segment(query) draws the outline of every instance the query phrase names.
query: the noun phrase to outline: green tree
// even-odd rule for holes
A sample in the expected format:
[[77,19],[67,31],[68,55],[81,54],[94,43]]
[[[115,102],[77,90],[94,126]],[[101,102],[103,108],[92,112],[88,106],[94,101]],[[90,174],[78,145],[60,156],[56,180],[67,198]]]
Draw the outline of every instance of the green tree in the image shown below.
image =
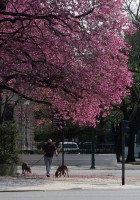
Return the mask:
[[0,124],[0,164],[17,164],[19,160],[18,155],[17,141],[19,134],[16,124],[11,122],[2,122],[4,123]]
[[35,128],[35,132],[33,133],[35,133],[35,137],[34,138],[36,142],[48,142],[46,141],[50,138],[52,138],[53,141],[57,141],[57,130],[53,129],[51,124],[44,124],[44,123],[40,125]]
[[135,161],[134,152],[134,145],[135,135],[137,132],[139,124],[140,114],[140,29],[139,26],[137,32],[127,38],[127,39],[129,43],[132,47],[131,51],[129,55],[129,66],[130,70],[134,73],[134,79],[133,86],[130,91],[131,91],[131,95],[129,100],[129,104],[128,104],[130,109],[127,109],[127,115],[129,116],[130,124],[129,138],[128,149],[128,154],[126,162],[128,162]]
[[131,51],[129,54],[129,63],[128,61],[130,71],[134,72],[133,73],[133,86],[130,90],[130,96],[126,97],[123,101],[120,107],[119,111],[116,109],[117,112],[120,112],[123,118],[130,121],[129,126],[130,126],[130,130],[128,134],[128,153],[127,157],[126,162],[130,162],[135,161],[134,150],[134,145],[135,135],[137,132],[139,124],[140,114],[140,3],[139,1],[131,0],[124,0],[124,8],[125,12],[127,12],[129,19],[136,25],[137,29],[137,31],[132,35],[127,36],[126,39],[132,48],[131,47]]

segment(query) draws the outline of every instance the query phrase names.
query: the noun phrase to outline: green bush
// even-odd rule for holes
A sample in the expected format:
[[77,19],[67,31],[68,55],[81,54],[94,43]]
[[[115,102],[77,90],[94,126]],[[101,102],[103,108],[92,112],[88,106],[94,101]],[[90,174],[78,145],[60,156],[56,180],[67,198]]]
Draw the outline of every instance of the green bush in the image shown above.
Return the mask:
[[17,164],[19,160],[17,148],[17,141],[19,134],[18,130],[15,123],[5,122],[1,124],[0,125],[0,164],[10,164],[12,163]]

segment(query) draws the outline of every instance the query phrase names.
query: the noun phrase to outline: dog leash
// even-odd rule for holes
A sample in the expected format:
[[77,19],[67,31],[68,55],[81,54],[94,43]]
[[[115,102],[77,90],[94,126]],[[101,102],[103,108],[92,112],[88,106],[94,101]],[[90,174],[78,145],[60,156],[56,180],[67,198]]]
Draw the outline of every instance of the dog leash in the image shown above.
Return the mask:
[[[44,156],[44,154],[40,159],[31,165],[29,166],[31,167],[38,163]],[[59,167],[60,166],[60,162],[58,156],[59,155],[56,155],[58,163]]]
[[31,165],[29,166],[31,167],[38,163],[44,156],[44,154],[40,159]]
[[60,166],[60,162],[58,156],[59,155],[56,155],[58,163],[59,167]]

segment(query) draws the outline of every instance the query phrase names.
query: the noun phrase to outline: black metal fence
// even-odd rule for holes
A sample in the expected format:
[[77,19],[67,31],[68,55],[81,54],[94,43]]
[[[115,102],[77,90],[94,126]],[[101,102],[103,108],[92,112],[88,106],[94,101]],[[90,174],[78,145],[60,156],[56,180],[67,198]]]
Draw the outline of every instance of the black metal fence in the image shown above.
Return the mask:
[[[93,153],[100,154],[110,154],[115,153],[115,151],[114,144],[98,144],[94,146],[94,150],[93,147],[93,146],[91,142],[83,142],[85,143],[80,143],[78,144],[79,148],[79,151],[78,151],[81,154],[91,154],[93,150],[95,152]],[[42,152],[42,147],[44,143],[40,142],[34,142],[29,144],[25,143],[25,144],[21,142],[19,142],[17,143],[18,147],[19,153],[30,154],[42,154],[43,150]],[[74,150],[70,150],[64,153],[78,153],[77,152],[76,150],[76,152],[72,151]]]
[[[114,146],[113,144],[99,144],[95,146],[94,149],[94,153],[97,154],[108,154],[115,153]],[[87,148],[89,147],[83,148],[85,147],[80,147],[80,153],[83,154],[91,154],[93,150],[92,145],[90,146],[92,147]]]

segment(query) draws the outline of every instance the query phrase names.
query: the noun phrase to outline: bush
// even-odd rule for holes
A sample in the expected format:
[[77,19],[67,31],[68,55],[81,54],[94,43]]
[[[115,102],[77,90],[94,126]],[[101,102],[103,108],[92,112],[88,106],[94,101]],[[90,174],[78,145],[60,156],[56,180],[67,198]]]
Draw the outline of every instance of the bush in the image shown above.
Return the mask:
[[3,122],[5,123],[0,124],[0,164],[17,164],[19,160],[17,148],[17,141],[19,134],[18,130],[15,123]]

